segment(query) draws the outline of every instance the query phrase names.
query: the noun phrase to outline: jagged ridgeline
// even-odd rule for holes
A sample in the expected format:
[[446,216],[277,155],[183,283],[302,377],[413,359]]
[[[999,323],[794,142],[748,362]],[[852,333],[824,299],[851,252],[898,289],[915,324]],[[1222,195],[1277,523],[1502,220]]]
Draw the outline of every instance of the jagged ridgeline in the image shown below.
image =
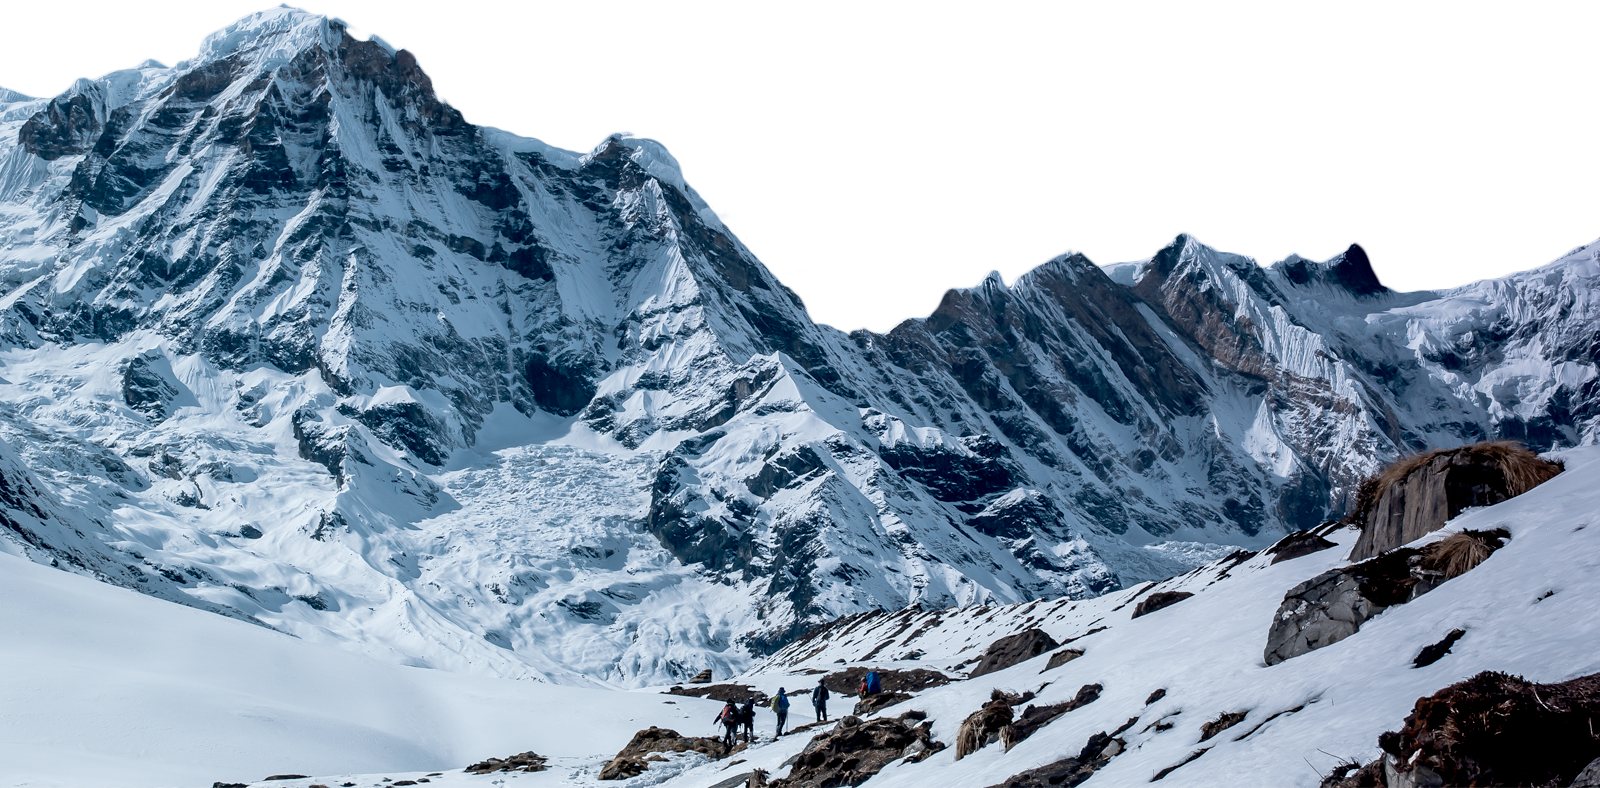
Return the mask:
[[577,682],[671,683],[710,667],[721,676],[820,622],[867,610],[1089,596],[1154,578],[1346,513],[1362,480],[1402,452],[1509,437],[1539,448],[1595,441],[1600,432],[1595,251],[1586,247],[1545,268],[1451,291],[1399,294],[1382,286],[1359,246],[1323,263],[1292,258],[1267,268],[1180,237],[1148,260],[1103,268],[1069,253],[1006,285],[995,275],[884,335],[820,327],[685,182],[676,162],[656,142],[616,135],[582,156],[472,123],[440,99],[411,54],[352,37],[339,21],[284,8],[256,14],[207,39],[195,60],[115,72],[45,100],[0,93],[0,428],[5,511],[0,548],[157,595],[412,664]]

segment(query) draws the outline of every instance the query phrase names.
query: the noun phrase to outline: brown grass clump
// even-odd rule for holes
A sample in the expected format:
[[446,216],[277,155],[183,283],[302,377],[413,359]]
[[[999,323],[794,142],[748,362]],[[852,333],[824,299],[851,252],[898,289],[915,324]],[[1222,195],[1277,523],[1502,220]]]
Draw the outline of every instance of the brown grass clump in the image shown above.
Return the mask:
[[989,744],[991,737],[997,739],[1004,728],[1012,722],[1014,715],[1011,705],[1012,698],[996,689],[991,696],[991,700],[964,720],[957,733],[955,759],[959,760]]
[[1490,532],[1463,531],[1451,534],[1426,550],[1428,556],[1427,563],[1429,568],[1444,572],[1444,578],[1448,580],[1464,574],[1482,563],[1496,549],[1501,546],[1498,534]]

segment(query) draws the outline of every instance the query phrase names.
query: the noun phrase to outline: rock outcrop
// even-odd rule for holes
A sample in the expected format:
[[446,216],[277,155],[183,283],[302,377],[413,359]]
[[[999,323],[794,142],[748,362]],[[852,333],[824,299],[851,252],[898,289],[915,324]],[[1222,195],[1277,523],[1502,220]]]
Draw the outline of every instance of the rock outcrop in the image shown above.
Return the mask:
[[686,737],[673,730],[653,726],[637,732],[625,747],[601,769],[597,779],[609,781],[628,779],[646,771],[651,757],[666,753],[698,752],[714,758],[722,758],[742,748],[742,743],[730,749],[719,739],[707,737]]
[[833,729],[815,736],[799,754],[788,776],[766,783],[771,788],[833,788],[837,786],[854,786],[866,781],[890,763],[901,758],[923,759],[946,747],[931,736],[931,724],[922,712],[909,711],[899,717],[864,721],[852,716],[843,717]]
[[1492,505],[1523,493],[1560,473],[1561,465],[1544,460],[1521,445],[1513,442],[1491,442],[1417,455],[1401,460],[1362,484],[1356,508],[1348,519],[1363,530],[1349,557],[1353,561],[1361,561],[1413,541],[1440,528],[1466,508]]
[[974,678],[1008,668],[1056,648],[1060,645],[1044,631],[1034,628],[997,639],[988,648],[978,662],[969,672],[968,678]]
[[1401,548],[1348,567],[1332,569],[1289,589],[1269,628],[1264,658],[1269,666],[1337,642],[1356,633],[1363,623],[1392,605],[1402,604],[1430,591],[1444,581],[1470,570],[1501,546],[1508,535],[1503,531],[1487,532],[1461,532],[1419,548]]
[[484,761],[467,766],[464,771],[470,774],[487,774],[499,772],[537,772],[546,770],[548,759],[531,751],[527,751],[503,759],[499,758],[489,758]]
[[1130,618],[1139,618],[1174,605],[1194,595],[1190,592],[1176,591],[1163,591],[1146,596],[1137,603]]
[[1001,730],[1000,739],[1006,751],[1010,751],[1013,747],[1030,737],[1041,728],[1067,713],[1098,700],[1103,689],[1101,684],[1091,684],[1082,686],[1073,699],[1065,702],[1041,706],[1029,705],[1012,722]]

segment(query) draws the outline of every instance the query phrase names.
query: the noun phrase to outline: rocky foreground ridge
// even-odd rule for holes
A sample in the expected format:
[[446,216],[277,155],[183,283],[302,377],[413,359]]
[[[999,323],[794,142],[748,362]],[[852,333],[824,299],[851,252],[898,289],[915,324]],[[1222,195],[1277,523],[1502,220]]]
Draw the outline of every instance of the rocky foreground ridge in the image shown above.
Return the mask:
[[410,664],[571,682],[672,683],[710,667],[723,676],[822,621],[871,610],[1083,598],[1165,576],[1346,513],[1363,479],[1401,453],[1505,437],[1541,450],[1600,438],[1600,247],[1585,247],[1544,268],[1443,292],[1396,293],[1382,286],[1360,246],[1324,263],[1293,258],[1265,267],[1182,236],[1147,260],[1104,268],[1066,254],[1007,284],[997,276],[947,295],[934,313],[881,334],[821,327],[685,182],[677,164],[658,143],[616,135],[582,156],[472,123],[439,99],[412,55],[351,36],[342,22],[275,8],[210,36],[194,60],[115,72],[45,100],[0,93],[0,548],[158,596]]

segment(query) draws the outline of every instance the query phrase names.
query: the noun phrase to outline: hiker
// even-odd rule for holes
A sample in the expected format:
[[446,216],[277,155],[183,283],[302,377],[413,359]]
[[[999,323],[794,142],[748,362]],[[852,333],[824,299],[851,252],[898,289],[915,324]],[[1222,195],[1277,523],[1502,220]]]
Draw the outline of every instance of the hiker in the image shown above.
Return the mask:
[[861,700],[865,700],[869,693],[869,685],[867,679],[863,677],[858,689],[858,695]]
[[787,713],[790,703],[786,695],[786,690],[780,687],[771,702],[771,709],[776,715],[777,719],[776,726],[775,738],[783,736],[783,729],[786,722]]
[[829,693],[824,684],[823,679],[819,678],[817,685],[811,692],[812,701],[817,721],[827,721],[826,703],[829,697]]
[[743,727],[745,743],[752,743],[754,736],[755,703],[753,697],[748,697],[741,710],[741,720]]
[[734,744],[738,727],[742,719],[742,715],[733,701],[729,700],[725,705],[714,721],[723,724],[725,731],[723,739],[725,745],[731,749]]

